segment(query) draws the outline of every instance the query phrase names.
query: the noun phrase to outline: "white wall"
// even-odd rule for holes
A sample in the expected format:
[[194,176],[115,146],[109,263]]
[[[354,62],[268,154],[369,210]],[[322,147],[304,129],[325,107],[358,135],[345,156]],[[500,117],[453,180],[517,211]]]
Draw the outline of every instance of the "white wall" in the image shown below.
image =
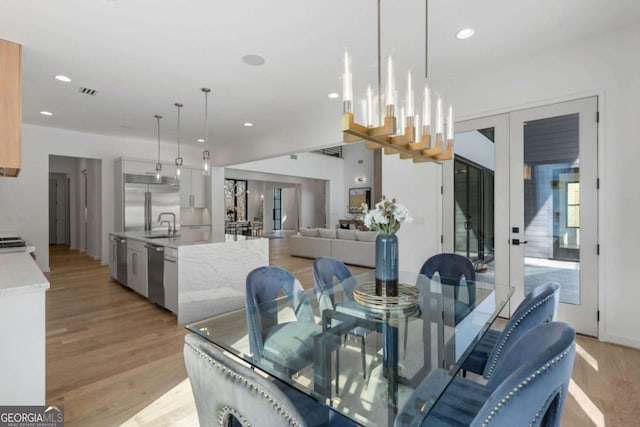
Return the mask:
[[298,211],[298,194],[299,190],[295,187],[291,187],[287,188],[283,188],[281,194],[281,216],[282,214],[281,227],[282,230],[298,230],[298,222],[299,218]]
[[[344,163],[344,174],[345,214],[348,214],[348,194],[349,188],[354,188],[371,187],[371,192],[372,198],[375,193],[374,188],[374,151],[366,149],[364,142],[346,144],[342,146],[342,151]],[[365,178],[364,182],[359,182],[357,178]],[[372,203],[376,201],[372,200]]]
[[[101,160],[100,165],[87,163],[86,168],[96,168],[102,172],[95,175],[95,181],[90,180],[93,189],[101,188],[100,206],[95,205],[101,216],[101,230],[93,230],[100,236],[96,246],[88,248],[91,255],[103,254],[102,263],[107,264],[108,244],[108,234],[114,228],[114,195],[113,160],[119,157],[151,158],[156,149],[156,142],[149,140],[119,138],[27,124],[23,124],[22,133],[22,169],[18,178],[0,178],[0,200],[4,200],[0,207],[0,231],[13,231],[36,246],[37,263],[43,271],[49,271],[48,236],[48,178],[50,154]],[[198,165],[202,148],[187,146],[182,148],[185,165]],[[176,146],[171,143],[161,143],[161,158],[169,160],[175,157]],[[222,168],[213,168],[212,175],[224,176]],[[224,225],[215,224],[222,230]]]
[[[637,142],[637,136],[640,132],[640,103],[640,55],[636,54],[640,41],[640,24],[534,56],[514,59],[508,63],[492,64],[461,71],[467,73],[451,77],[445,81],[432,82],[433,87],[445,94],[456,108],[456,120],[479,117],[596,94],[600,95],[599,173],[601,180],[599,199],[599,236],[601,248],[599,277],[601,322],[600,337],[607,341],[640,347],[640,329],[636,327],[637,302],[640,298],[640,289],[637,285],[637,244],[640,240],[640,229],[633,226],[640,206],[640,192],[633,190],[633,183],[637,182],[636,163],[640,155],[640,146]],[[386,155],[383,165],[384,192],[388,195],[414,195],[423,200],[436,197],[440,188],[426,180],[421,168],[413,168],[402,177],[390,176],[391,160]],[[420,241],[414,244],[401,246],[401,268],[407,268],[414,260],[405,258],[410,253],[423,250]],[[431,243],[438,238],[436,228],[428,230]]]
[[[227,177],[235,177],[246,179],[239,175],[229,176],[230,171],[252,171],[277,175],[278,182],[285,182],[298,183],[302,185],[300,219],[300,227],[316,226],[320,214],[318,208],[308,209],[310,201],[316,200],[319,191],[318,187],[322,184],[316,180],[329,181],[326,184],[329,190],[327,221],[328,226],[335,225],[339,218],[344,218],[347,198],[344,189],[344,163],[343,159],[312,153],[299,153],[296,160],[286,156],[234,165],[227,168]],[[266,181],[276,181],[259,175],[243,175],[255,179]],[[305,181],[297,178],[307,178],[315,180],[316,184],[307,186]],[[270,216],[270,212],[265,205],[265,217]],[[265,192],[265,201],[267,196]]]

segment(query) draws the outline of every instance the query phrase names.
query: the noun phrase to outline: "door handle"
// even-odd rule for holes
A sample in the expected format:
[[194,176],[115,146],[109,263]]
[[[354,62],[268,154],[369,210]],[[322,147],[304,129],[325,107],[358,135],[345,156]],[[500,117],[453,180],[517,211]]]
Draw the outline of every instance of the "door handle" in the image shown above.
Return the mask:
[[524,240],[525,241],[521,241],[518,239],[512,239],[511,243],[513,244],[511,245],[523,245],[528,243],[528,241]]

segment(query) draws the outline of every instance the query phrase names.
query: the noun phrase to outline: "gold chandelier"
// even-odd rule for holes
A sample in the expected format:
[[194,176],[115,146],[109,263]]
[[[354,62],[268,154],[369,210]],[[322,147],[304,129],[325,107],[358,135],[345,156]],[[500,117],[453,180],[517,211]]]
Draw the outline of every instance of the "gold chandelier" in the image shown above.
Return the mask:
[[[400,124],[396,118],[395,81],[393,59],[390,55],[387,60],[386,91],[385,97],[386,113],[382,124],[374,126],[373,109],[373,92],[369,84],[367,88],[366,109],[366,125],[355,123],[353,111],[353,93],[351,56],[345,50],[344,59],[343,90],[343,107],[342,122],[343,140],[348,143],[364,140],[368,149],[384,149],[385,154],[399,154],[402,159],[412,159],[414,163],[433,161],[438,162],[453,159],[454,130],[453,109],[450,105],[448,109],[446,140],[444,130],[444,119],[442,99],[437,97],[434,125],[434,137],[432,142],[431,88],[425,83],[423,94],[422,123],[419,114],[415,114],[414,95],[411,69],[407,74],[407,86],[404,106],[400,107]],[[380,33],[380,0],[377,1],[378,59],[378,117],[382,117]],[[428,49],[428,0],[426,2],[425,45]],[[428,75],[428,58],[425,52],[425,79]]]

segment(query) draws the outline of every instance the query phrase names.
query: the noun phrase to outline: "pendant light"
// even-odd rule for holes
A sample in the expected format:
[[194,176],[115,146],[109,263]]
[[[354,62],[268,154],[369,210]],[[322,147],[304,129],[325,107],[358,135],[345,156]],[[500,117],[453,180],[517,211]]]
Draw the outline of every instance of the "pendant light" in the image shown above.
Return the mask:
[[208,96],[212,89],[206,88],[201,88],[201,90],[205,95],[205,132],[204,139],[205,149],[203,152],[203,176],[209,176],[210,172],[210,153],[208,149]]
[[181,127],[180,129],[181,119],[180,121],[181,116],[180,114],[183,104],[179,103],[174,104],[177,108],[177,136],[178,154],[175,160],[176,170],[176,178],[180,179],[181,172],[181,168],[183,164],[183,159],[180,152],[180,135]]
[[161,175],[162,166],[160,162],[160,119],[162,119],[162,116],[158,115],[153,116],[157,119],[157,123],[158,145],[158,158],[155,169],[156,171],[156,179],[159,183],[161,179]]

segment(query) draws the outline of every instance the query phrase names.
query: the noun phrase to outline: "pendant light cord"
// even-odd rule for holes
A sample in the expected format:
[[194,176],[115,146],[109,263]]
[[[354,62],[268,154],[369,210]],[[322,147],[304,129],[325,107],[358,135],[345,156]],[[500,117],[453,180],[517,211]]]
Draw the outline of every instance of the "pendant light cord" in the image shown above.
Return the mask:
[[181,154],[180,147],[180,142],[181,144],[180,137],[180,132],[181,134],[180,125],[181,122],[180,117],[182,104],[176,104],[176,105],[178,109],[178,113],[177,117],[178,121],[177,126],[177,133],[178,153],[178,158],[180,158],[180,152]]
[[158,145],[158,164],[160,164],[160,119],[163,117],[159,115],[154,116],[157,120],[157,127]]
[[428,0],[425,0],[425,79],[428,79],[428,31],[429,27],[428,10]]
[[382,95],[381,72],[381,0],[377,0],[377,61],[378,73],[377,77],[378,93],[378,108],[379,112],[378,119],[379,125],[381,125],[383,120],[382,117]]

